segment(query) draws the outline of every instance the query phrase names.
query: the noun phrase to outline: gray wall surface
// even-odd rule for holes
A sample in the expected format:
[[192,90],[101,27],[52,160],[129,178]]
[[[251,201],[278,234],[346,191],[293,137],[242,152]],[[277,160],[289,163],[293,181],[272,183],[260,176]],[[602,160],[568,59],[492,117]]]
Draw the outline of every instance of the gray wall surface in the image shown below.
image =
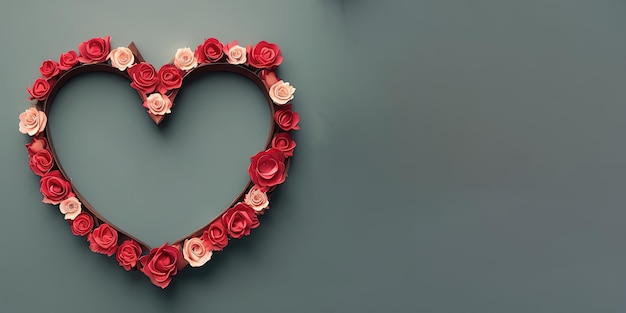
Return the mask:
[[[0,179],[2,258],[0,269],[0,312],[521,312],[624,312],[626,308],[626,122],[626,2],[605,0],[464,0],[377,1],[369,0],[267,1],[90,1],[7,1],[0,9],[0,92],[4,95],[0,116]],[[30,172],[24,145],[29,139],[17,132],[18,115],[28,107],[26,86],[36,78],[42,60],[56,57],[87,39],[109,34],[115,47],[134,41],[148,62],[158,65],[168,62],[178,47],[199,45],[207,36],[246,44],[266,40],[280,44],[285,58],[279,74],[298,88],[294,104],[302,119],[290,175],[272,199],[271,207],[251,236],[233,243],[201,269],[185,269],[166,291],[155,287],[140,273],[127,273],[112,259],[90,252],[85,238],[73,237],[57,208],[40,202],[38,178]],[[50,119],[60,157],[79,189],[106,216],[151,244],[179,238],[222,210],[246,181],[247,158],[262,147],[267,131],[267,111],[259,90],[245,79],[231,75],[209,75],[186,88],[165,128],[152,126],[126,81],[105,75],[91,75],[69,83],[60,95]]]

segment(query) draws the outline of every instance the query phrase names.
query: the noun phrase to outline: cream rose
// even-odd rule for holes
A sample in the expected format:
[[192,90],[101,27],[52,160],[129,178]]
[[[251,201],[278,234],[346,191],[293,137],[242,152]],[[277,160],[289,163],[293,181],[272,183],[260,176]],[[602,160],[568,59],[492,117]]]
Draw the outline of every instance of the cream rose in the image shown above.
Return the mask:
[[29,136],[33,136],[38,134],[42,132],[45,128],[47,121],[47,117],[43,111],[38,111],[35,107],[31,107],[19,115],[19,131],[24,134],[28,134]]
[[258,186],[254,185],[244,197],[244,202],[252,208],[257,212],[261,212],[268,207],[269,201],[266,193],[260,190]]
[[195,237],[185,240],[182,251],[184,259],[193,267],[198,267],[203,266],[206,262],[210,260],[212,256],[212,252],[206,247],[204,243],[200,238]]
[[235,45],[227,47],[229,48],[227,52],[227,62],[231,64],[241,64],[245,63],[247,59],[246,56],[246,50],[245,48],[235,44]]
[[112,50],[106,58],[111,60],[111,66],[118,68],[121,72],[131,67],[134,63],[134,56],[132,52],[129,48],[123,47],[119,47]]
[[64,219],[69,220],[73,220],[81,213],[82,209],[81,204],[77,198],[75,197],[69,197],[61,202],[59,205],[60,212],[65,215]]
[[178,49],[175,55],[174,60],[174,65],[178,68],[185,71],[195,68],[198,64],[197,58],[195,56],[193,51],[188,47]]
[[287,103],[294,98],[294,92],[297,90],[287,82],[280,80],[272,85],[269,90],[269,94],[272,100],[278,105],[282,105]]
[[143,103],[143,107],[147,108],[149,113],[156,115],[163,115],[171,113],[172,102],[168,97],[163,95],[159,93],[153,93],[147,97],[145,102]]

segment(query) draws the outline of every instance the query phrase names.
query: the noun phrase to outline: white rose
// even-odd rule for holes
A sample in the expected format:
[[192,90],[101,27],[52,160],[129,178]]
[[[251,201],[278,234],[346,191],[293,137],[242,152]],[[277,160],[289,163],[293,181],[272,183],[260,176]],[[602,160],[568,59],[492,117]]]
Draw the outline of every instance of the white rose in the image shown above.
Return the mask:
[[174,65],[178,68],[185,71],[195,68],[198,64],[197,58],[195,56],[193,51],[188,47],[178,49],[175,55],[174,60]]
[[294,98],[294,92],[297,90],[287,82],[280,80],[272,85],[269,90],[269,94],[271,98],[277,105],[281,105],[285,104]]
[[82,209],[81,204],[77,198],[75,197],[69,197],[61,202],[59,205],[60,212],[65,215],[64,219],[69,220],[73,220],[81,213]]
[[44,130],[47,123],[47,118],[46,114],[42,111],[37,110],[35,107],[30,107],[19,115],[19,131],[24,134],[28,134],[29,136],[33,136],[39,134]]
[[228,63],[233,64],[241,64],[245,63],[247,59],[246,56],[246,50],[245,48],[238,45],[235,45],[231,47],[230,46],[227,55],[227,59]]
[[212,258],[212,252],[205,246],[203,241],[199,238],[195,237],[185,240],[182,251],[184,259],[188,262],[190,266],[195,267],[199,267],[203,265]]
[[106,58],[111,60],[111,65],[117,68],[121,71],[123,71],[130,67],[134,64],[134,56],[132,52],[129,48],[123,47],[119,47],[112,50]]
[[163,95],[159,93],[153,93],[148,96],[143,104],[143,107],[147,108],[149,113],[156,115],[163,115],[171,113],[172,102],[168,97]]
[[254,209],[256,212],[260,213],[269,206],[269,200],[266,193],[262,191],[255,184],[244,197],[244,202]]

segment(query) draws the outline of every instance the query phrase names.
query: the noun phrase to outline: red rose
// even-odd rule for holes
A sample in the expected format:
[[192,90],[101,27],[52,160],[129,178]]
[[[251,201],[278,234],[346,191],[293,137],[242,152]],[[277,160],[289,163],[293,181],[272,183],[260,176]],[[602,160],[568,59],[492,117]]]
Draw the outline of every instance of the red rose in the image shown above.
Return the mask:
[[277,77],[275,72],[273,71],[265,70],[265,69],[260,72],[260,77],[263,81],[267,89],[269,90],[272,85],[273,85],[280,80]]
[[92,216],[84,212],[82,212],[72,220],[67,220],[70,224],[72,233],[77,236],[84,236],[90,233],[93,228],[94,224],[94,220],[93,220]]
[[140,91],[146,94],[154,92],[159,78],[155,69],[150,63],[142,62],[128,69],[128,72],[132,80],[131,87]]
[[249,235],[251,230],[259,226],[259,222],[255,212],[251,207],[244,203],[238,203],[223,214],[222,218],[223,224],[227,227],[228,233],[232,238],[240,238]]
[[273,138],[271,143],[272,147],[282,151],[285,157],[289,157],[293,156],[293,151],[297,144],[292,139],[288,132],[283,132],[276,134]]
[[78,45],[78,49],[79,53],[78,60],[83,63],[99,63],[105,61],[110,51],[110,38],[108,35],[103,38],[93,38]]
[[36,175],[40,176],[44,175],[50,171],[54,164],[54,160],[52,155],[50,151],[46,149],[44,149],[37,152],[30,157],[29,165],[31,169]]
[[34,137],[33,137],[31,142],[25,145],[27,148],[28,155],[31,156],[40,151],[48,148],[48,144],[46,138],[40,137],[42,138]]
[[267,68],[272,69],[276,67],[282,63],[283,58],[281,52],[279,48],[276,44],[265,42],[267,41],[262,41],[256,44],[253,48],[249,44],[246,49],[247,51],[247,59],[249,64],[257,68]]
[[180,88],[182,84],[182,76],[181,72],[175,65],[171,64],[166,64],[160,68],[157,75],[159,80],[158,91],[159,93],[166,94],[170,90]]
[[90,243],[89,247],[91,251],[109,256],[113,255],[117,249],[118,234],[116,230],[107,224],[103,224],[93,230],[94,231],[89,234],[87,239]]
[[45,60],[40,67],[40,72],[44,78],[50,78],[56,76],[60,71],[56,62],[51,60]]
[[68,52],[61,55],[59,60],[58,67],[61,70],[67,70],[71,68],[78,63],[78,56],[76,52],[74,51],[68,51]]
[[218,40],[214,38],[207,38],[203,44],[198,46],[196,52],[195,50],[195,55],[199,63],[206,63],[215,62],[222,58],[223,54],[223,44]]
[[284,164],[285,157],[282,151],[274,148],[269,149],[258,153],[254,156],[251,157],[251,163],[248,170],[251,180],[255,185],[259,186],[262,191],[267,191],[268,187],[271,187],[283,183],[285,179],[285,162]]
[[173,276],[187,264],[178,248],[173,246],[168,246],[166,242],[160,247],[151,249],[148,255],[142,256],[139,260],[141,267],[141,271],[150,279],[153,284],[162,288],[163,289],[167,287],[171,281]]
[[137,261],[138,261],[141,254],[142,250],[139,244],[133,240],[126,240],[120,244],[117,251],[116,255],[116,259],[120,266],[122,266],[127,272],[131,269],[136,266]]
[[299,114],[292,110],[292,104],[285,104],[287,105],[282,105],[280,109],[276,111],[274,115],[275,121],[280,128],[286,131],[293,130],[299,130],[300,128],[298,124],[300,120]]
[[66,181],[59,170],[53,170],[43,176],[40,180],[40,191],[44,197],[42,202],[55,205],[66,199],[66,198],[74,196],[72,192],[70,182]]
[[209,227],[202,234],[201,238],[208,246],[210,250],[215,251],[219,251],[226,247],[228,243],[227,231],[222,219],[217,219],[209,225]]
[[31,88],[30,84],[27,89],[27,90],[31,97],[28,99],[32,100],[35,99],[43,101],[47,97],[49,93],[51,88],[50,83],[46,80],[42,78],[37,78],[34,82],[32,88]]

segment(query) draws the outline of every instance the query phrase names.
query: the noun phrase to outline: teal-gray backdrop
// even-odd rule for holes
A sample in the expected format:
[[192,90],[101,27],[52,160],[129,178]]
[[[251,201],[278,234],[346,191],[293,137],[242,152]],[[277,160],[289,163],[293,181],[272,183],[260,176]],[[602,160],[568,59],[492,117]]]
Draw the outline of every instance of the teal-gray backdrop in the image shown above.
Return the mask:
[[[623,138],[626,131],[626,3],[622,1],[542,0],[410,1],[336,0],[298,1],[90,1],[7,1],[0,9],[0,92],[3,96],[0,118],[0,183],[2,256],[0,266],[0,312],[419,312],[624,312],[626,308],[626,145]],[[24,145],[29,139],[17,132],[17,115],[28,107],[26,86],[36,78],[41,61],[75,48],[81,41],[107,33],[117,47],[134,41],[149,62],[158,65],[168,62],[178,47],[199,45],[207,36],[246,44],[266,40],[280,44],[285,58],[279,74],[298,88],[294,104],[302,119],[290,175],[252,236],[235,242],[201,269],[185,269],[165,292],[154,286],[140,273],[126,273],[112,259],[89,252],[86,239],[73,236],[56,207],[42,204],[37,177],[30,172]],[[105,75],[88,75],[65,86],[49,119],[60,156],[77,187],[108,218],[152,245],[172,241],[200,226],[223,208],[245,183],[248,158],[262,147],[267,131],[268,112],[259,89],[240,76],[211,74],[185,88],[165,128],[153,126],[125,80]]]

